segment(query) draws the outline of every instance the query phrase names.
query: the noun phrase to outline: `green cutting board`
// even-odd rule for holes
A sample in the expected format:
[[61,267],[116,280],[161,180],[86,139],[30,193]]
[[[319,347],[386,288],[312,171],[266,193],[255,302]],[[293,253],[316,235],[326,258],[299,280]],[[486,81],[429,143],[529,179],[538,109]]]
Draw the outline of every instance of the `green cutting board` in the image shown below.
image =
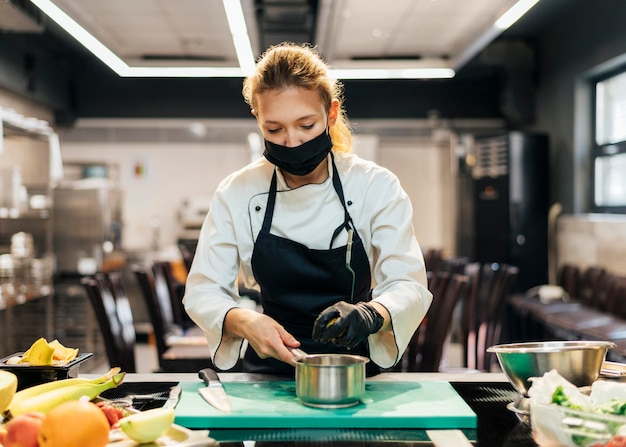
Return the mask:
[[305,406],[296,397],[294,381],[282,382],[224,382],[223,385],[233,408],[231,415],[212,408],[199,394],[198,389],[205,386],[203,382],[181,382],[182,394],[176,409],[175,423],[188,428],[212,429],[223,428],[403,428],[428,429],[457,428],[476,428],[476,415],[447,381],[401,382],[366,381],[366,390],[361,403],[353,407],[336,409],[322,409]]

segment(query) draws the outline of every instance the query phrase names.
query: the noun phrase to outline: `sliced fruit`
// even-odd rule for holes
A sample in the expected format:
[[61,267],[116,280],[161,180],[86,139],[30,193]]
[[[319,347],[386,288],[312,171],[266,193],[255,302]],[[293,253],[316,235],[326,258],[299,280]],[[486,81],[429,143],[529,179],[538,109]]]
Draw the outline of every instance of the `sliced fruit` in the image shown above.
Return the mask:
[[45,338],[42,337],[35,341],[27,351],[23,355],[21,363],[28,363],[32,366],[52,365],[53,361],[54,348],[49,345]]
[[78,353],[78,348],[70,348],[66,347],[60,343],[57,339],[56,339],[48,343],[50,347],[54,348],[53,360],[57,363],[67,363],[75,359]]
[[33,343],[29,349],[24,353],[17,363],[28,363],[35,366],[48,365],[64,365],[75,359],[78,354],[78,349],[65,347],[56,339],[51,342],[47,342],[45,338],[41,337]]
[[119,421],[119,425],[122,430],[128,437],[137,442],[142,443],[153,442],[162,435],[170,428],[174,421],[175,415],[174,409],[157,408],[133,414],[123,418]]
[[0,420],[2,414],[8,407],[16,392],[18,383],[17,376],[9,371],[4,371],[0,370]]

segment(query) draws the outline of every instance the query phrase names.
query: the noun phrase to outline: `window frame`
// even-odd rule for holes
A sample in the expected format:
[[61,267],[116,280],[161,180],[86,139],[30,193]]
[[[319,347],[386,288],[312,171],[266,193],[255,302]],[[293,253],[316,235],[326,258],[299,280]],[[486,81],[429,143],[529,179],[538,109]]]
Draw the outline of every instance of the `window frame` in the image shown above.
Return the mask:
[[596,160],[600,158],[613,156],[626,153],[626,140],[621,141],[614,143],[602,144],[598,144],[597,101],[597,88],[598,84],[618,75],[626,74],[626,65],[619,67],[619,68],[603,74],[603,76],[592,79],[592,112],[591,116],[593,133],[590,166],[589,168],[591,176],[591,186],[590,207],[592,211],[597,213],[626,214],[626,204],[613,206],[601,205],[596,205]]

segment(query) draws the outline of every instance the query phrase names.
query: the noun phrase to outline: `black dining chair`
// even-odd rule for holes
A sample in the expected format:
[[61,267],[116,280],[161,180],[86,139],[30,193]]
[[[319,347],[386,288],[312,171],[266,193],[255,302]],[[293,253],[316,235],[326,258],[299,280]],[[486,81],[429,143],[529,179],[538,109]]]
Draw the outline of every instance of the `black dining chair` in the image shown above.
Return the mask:
[[603,306],[603,293],[606,289],[609,278],[609,272],[603,267],[593,265],[588,267],[582,272],[579,284],[579,297],[582,303],[589,306],[602,310]]
[[115,299],[117,310],[117,315],[122,327],[122,338],[127,348],[124,353],[131,358],[127,359],[134,364],[135,360],[136,333],[134,323],[134,319],[129,299],[124,282],[122,271],[112,271],[102,275],[95,275],[97,279],[100,276],[100,281],[106,281],[112,292]]
[[422,371],[437,372],[440,367],[445,347],[450,339],[450,330],[452,326],[454,309],[463,296],[467,288],[468,278],[463,275],[443,270],[427,272],[429,289],[433,295],[433,301],[428,311],[420,325],[412,337],[400,361],[388,371],[397,372],[411,372]]
[[487,348],[500,342],[505,305],[512,290],[518,275],[518,267],[509,265],[496,263],[479,263],[473,262],[466,265],[465,272],[469,279],[468,292],[463,300],[461,320],[465,367],[471,370],[484,371],[490,371],[491,367],[495,362],[495,357],[487,352]]
[[167,288],[167,295],[170,299],[172,311],[172,323],[184,330],[196,326],[186,313],[182,300],[184,293],[184,285],[179,282],[175,277],[171,262],[165,261],[154,261],[152,267],[155,281],[159,282],[158,287],[162,288],[159,292],[166,296],[165,287]]
[[193,240],[178,240],[178,247],[184,262],[187,271],[189,271],[191,267],[197,246],[197,241]]
[[429,309],[413,336],[404,355],[402,370],[409,371],[417,371],[426,339],[429,323],[436,324],[434,321],[437,317],[437,310],[433,310],[434,307],[438,307],[439,303],[447,288],[452,275],[449,271],[440,270],[436,271],[427,271],[428,287],[433,296],[433,300]]
[[210,351],[204,337],[192,336],[186,341],[182,329],[174,323],[172,306],[166,282],[158,270],[153,271],[152,267],[135,264],[131,268],[138,282],[147,307],[153,329],[159,364],[159,371],[164,372],[195,372],[208,367],[213,368]]
[[576,299],[580,299],[580,293],[581,273],[579,267],[569,264],[564,264],[559,267],[557,277],[557,284],[562,287],[565,292],[567,293],[569,298]]
[[445,282],[445,286],[433,292],[433,302],[426,316],[427,322],[423,330],[423,337],[421,341],[418,356],[410,356],[409,371],[434,372],[439,372],[445,348],[450,339],[450,334],[453,318],[454,310],[466,291],[469,280],[467,276],[458,273],[438,272],[439,275],[447,274],[450,278]]
[[119,367],[124,371],[130,373],[136,372],[135,346],[136,341],[132,317],[127,298],[121,297],[118,302],[106,277],[102,273],[81,278],[81,283],[86,291],[99,324],[105,347],[110,367]]

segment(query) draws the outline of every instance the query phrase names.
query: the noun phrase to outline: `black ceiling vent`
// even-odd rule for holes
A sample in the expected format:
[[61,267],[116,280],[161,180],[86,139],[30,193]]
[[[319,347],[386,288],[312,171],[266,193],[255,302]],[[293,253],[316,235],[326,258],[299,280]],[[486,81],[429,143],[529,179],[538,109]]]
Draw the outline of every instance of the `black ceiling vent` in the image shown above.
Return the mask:
[[309,43],[315,46],[315,37],[316,19],[318,8],[318,0],[255,0],[255,8],[258,25],[260,46],[262,51],[272,45],[287,41],[297,43]]

